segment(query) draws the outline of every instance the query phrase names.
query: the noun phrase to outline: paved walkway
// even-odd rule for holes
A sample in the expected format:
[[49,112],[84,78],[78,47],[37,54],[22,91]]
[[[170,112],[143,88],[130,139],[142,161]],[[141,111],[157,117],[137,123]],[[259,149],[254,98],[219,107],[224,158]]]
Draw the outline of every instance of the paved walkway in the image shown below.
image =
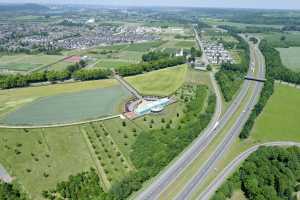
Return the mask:
[[1,164],[0,165],[0,180],[4,181],[4,182],[8,183],[12,182],[13,178],[12,178]]
[[103,121],[111,119],[121,117],[119,118],[123,119],[123,116],[121,115],[113,115],[115,116],[111,116],[103,118],[102,118],[91,120],[77,122],[64,124],[45,125],[36,126],[34,125],[21,126],[15,125],[0,125],[0,128],[17,129],[30,129],[47,128],[63,127],[68,126],[79,125],[88,123],[95,122]]
[[120,76],[118,75],[114,75],[115,79],[122,85],[132,94],[137,98],[139,99],[143,99],[143,98],[135,88],[133,87],[126,81]]

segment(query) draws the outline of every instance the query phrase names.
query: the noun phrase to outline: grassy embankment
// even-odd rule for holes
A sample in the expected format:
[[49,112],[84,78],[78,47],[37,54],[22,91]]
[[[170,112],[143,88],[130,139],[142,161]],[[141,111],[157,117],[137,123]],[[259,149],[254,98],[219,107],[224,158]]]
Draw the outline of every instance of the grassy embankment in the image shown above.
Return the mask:
[[142,94],[145,95],[150,95],[167,96],[175,92],[183,83],[185,79],[187,71],[187,65],[182,65],[177,67],[164,69],[162,70],[151,72],[144,74],[136,76],[126,78],[126,80]]
[[18,89],[0,90],[0,117],[7,113],[14,110],[27,103],[32,102],[37,99],[43,97],[47,97],[61,94],[78,92],[86,90],[90,90],[94,89],[112,87],[110,86],[115,86],[118,84],[116,80],[96,80],[98,81],[79,82],[75,83],[61,84],[45,86],[38,87],[16,88]]

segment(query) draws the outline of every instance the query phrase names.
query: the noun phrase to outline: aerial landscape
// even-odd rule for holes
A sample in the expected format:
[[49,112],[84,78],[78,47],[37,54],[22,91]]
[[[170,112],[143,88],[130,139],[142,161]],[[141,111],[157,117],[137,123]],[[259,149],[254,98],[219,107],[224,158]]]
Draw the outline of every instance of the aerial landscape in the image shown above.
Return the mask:
[[283,2],[248,0],[243,1],[223,0],[215,2],[207,0],[197,1],[155,1],[114,0],[108,1],[84,0],[18,0],[0,1],[0,200],[253,200],[300,200],[300,3],[295,0],[288,0]]

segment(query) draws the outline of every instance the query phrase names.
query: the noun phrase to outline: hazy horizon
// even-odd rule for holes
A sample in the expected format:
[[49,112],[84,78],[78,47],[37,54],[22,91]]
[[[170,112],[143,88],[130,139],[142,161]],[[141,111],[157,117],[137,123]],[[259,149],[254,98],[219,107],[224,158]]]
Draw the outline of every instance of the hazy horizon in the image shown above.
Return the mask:
[[204,7],[227,8],[249,8],[260,9],[258,8],[265,9],[300,9],[300,0],[291,0],[281,1],[275,2],[271,0],[263,0],[265,1],[257,0],[243,0],[245,1],[237,0],[187,0],[183,1],[175,0],[167,0],[163,1],[159,0],[146,1],[140,0],[141,1],[135,0],[86,0],[87,1],[81,0],[66,0],[62,2],[61,0],[9,0],[11,1],[5,0],[0,0],[0,3],[28,3],[51,4],[95,4],[100,5],[123,6],[160,6],[183,7],[181,6],[188,7]]

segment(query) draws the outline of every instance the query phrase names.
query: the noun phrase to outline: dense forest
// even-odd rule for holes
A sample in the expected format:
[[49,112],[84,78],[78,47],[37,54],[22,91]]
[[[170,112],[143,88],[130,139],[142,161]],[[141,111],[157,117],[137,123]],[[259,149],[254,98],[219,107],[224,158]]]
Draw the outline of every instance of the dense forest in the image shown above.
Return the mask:
[[232,175],[217,191],[212,199],[213,200],[225,200],[231,197],[234,191],[238,190],[242,190],[247,199],[252,200],[277,200],[288,199],[290,200],[297,199],[295,192],[300,192],[300,148],[296,147],[285,148],[275,147],[262,147],[254,153],[250,155],[242,165],[239,170]]
[[79,200],[104,200],[108,198],[106,193],[102,190],[100,184],[100,180],[97,173],[96,173],[95,169],[91,168],[89,171],[80,173],[75,176],[70,176],[68,180],[66,181],[61,182],[57,184],[56,189],[43,192],[43,197],[47,199],[54,200],[64,199]]
[[5,183],[0,180],[0,199],[3,200],[24,200],[28,199],[27,195],[22,191],[20,186],[19,185],[15,183],[9,184],[10,183]]

